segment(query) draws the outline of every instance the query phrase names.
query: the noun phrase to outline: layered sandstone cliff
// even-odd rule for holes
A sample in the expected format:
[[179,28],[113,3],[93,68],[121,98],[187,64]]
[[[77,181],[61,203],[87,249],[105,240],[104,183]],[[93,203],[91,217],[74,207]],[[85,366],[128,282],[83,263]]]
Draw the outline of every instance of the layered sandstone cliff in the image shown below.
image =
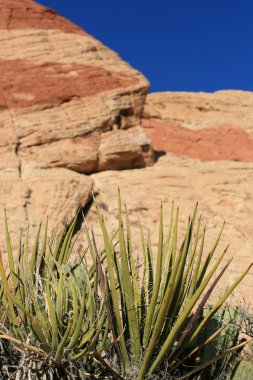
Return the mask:
[[242,91],[230,91],[226,90],[213,93],[192,93],[174,92],[156,93],[148,95],[145,105],[142,124],[155,145],[155,149],[159,151],[164,151],[187,157],[198,158],[204,161],[211,160],[235,160],[249,162],[253,162],[253,93]]
[[[198,93],[160,93],[147,95],[148,81],[104,45],[56,13],[29,0],[0,0],[0,209],[7,208],[12,239],[18,239],[20,227],[24,227],[29,220],[32,229],[48,215],[52,228],[72,219],[78,209],[87,205],[93,190],[111,231],[117,229],[117,189],[119,185],[129,210],[135,253],[139,254],[139,218],[143,221],[145,235],[150,229],[155,253],[157,249],[158,209],[162,200],[167,215],[172,199],[180,208],[180,228],[181,238],[189,215],[198,200],[203,225],[207,224],[206,252],[210,248],[224,220],[227,221],[218,255],[229,241],[230,247],[227,257],[235,256],[224,282],[228,286],[252,259],[253,241],[253,226],[252,222],[253,206],[253,93],[240,91],[220,91],[212,94]],[[253,302],[253,272],[242,283],[241,294],[246,301]],[[102,243],[101,234],[97,221],[94,205],[92,205],[86,217],[87,224],[92,224],[100,247]],[[4,250],[4,239],[3,218],[0,218],[0,245]],[[146,167],[152,163],[151,139],[158,159],[154,166]],[[84,247],[84,234],[80,234],[77,246]]]
[[0,0],[0,193],[0,206],[8,208],[11,224],[23,225],[25,220],[35,225],[48,214],[57,223],[61,223],[70,218],[87,203],[92,191],[93,181],[83,174],[109,169],[123,169],[150,165],[153,161],[151,142],[139,124],[148,87],[148,82],[140,73],[133,69],[115,53],[81,29],[54,12],[30,0]]
[[[96,199],[103,210],[105,220],[113,231],[117,231],[117,187],[120,186],[123,199],[128,206],[132,228],[132,239],[136,255],[141,253],[140,243],[139,220],[140,218],[146,237],[150,229],[155,259],[157,253],[159,214],[159,204],[163,201],[165,218],[165,231],[168,227],[170,209],[172,201],[179,207],[180,231],[179,240],[181,244],[188,218],[197,201],[199,205],[199,215],[202,215],[202,227],[207,226],[205,253],[209,251],[224,221],[226,222],[221,241],[216,254],[220,255],[223,249],[230,244],[225,260],[234,258],[227,272],[217,289],[218,297],[221,293],[221,289],[232,284],[233,280],[252,262],[253,240],[253,93],[241,91],[221,91],[214,93],[159,93],[149,94],[146,99],[142,124],[152,141],[158,160],[154,166],[145,169],[116,172],[108,171],[91,175],[95,183],[99,194]],[[253,304],[253,270],[244,280],[231,301],[247,308],[249,303]],[[92,224],[98,238],[103,239],[96,219],[95,209],[92,205],[87,221]]]

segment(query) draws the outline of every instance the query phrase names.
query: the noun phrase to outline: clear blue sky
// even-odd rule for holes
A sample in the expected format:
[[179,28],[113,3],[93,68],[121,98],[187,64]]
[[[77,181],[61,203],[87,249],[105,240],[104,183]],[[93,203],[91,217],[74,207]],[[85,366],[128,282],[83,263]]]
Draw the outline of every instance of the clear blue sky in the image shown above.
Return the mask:
[[214,91],[220,89],[240,89],[253,91],[253,0],[39,0],[40,3],[50,7],[77,24],[108,46],[116,51],[128,62],[147,76],[151,83],[151,91]]

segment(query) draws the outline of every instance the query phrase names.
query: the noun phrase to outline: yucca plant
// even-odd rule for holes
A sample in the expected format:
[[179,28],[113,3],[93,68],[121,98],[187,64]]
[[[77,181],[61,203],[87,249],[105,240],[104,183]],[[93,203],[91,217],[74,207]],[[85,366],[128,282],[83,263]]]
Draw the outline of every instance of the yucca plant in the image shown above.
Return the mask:
[[[182,245],[178,249],[178,210],[171,209],[168,231],[164,236],[163,205],[160,210],[160,221],[158,245],[158,252],[153,254],[150,236],[146,241],[140,225],[140,233],[142,244],[142,263],[133,255],[131,232],[128,212],[126,206],[123,212],[121,198],[119,192],[118,203],[118,244],[115,245],[110,237],[101,213],[97,207],[97,214],[103,234],[106,260],[101,263],[99,254],[97,253],[101,292],[104,296],[111,330],[117,342],[114,347],[118,363],[118,375],[129,377],[134,368],[138,369],[138,380],[142,380],[147,375],[155,374],[165,368],[168,377],[180,374],[180,379],[187,378],[208,365],[238,349],[241,345],[233,346],[226,351],[204,363],[200,362],[191,372],[184,371],[184,364],[192,363],[191,359],[198,356],[199,350],[217,336],[223,328],[212,334],[204,342],[199,342],[197,338],[224,303],[235,288],[248,272],[252,264],[247,268],[213,305],[208,313],[204,315],[204,307],[220,279],[230,264],[230,259],[216,275],[216,273],[226,253],[227,248],[213,261],[213,257],[218,245],[222,232],[222,228],[216,240],[208,253],[204,255],[205,229],[201,230],[201,218],[197,219],[197,206],[189,219],[186,233]],[[89,237],[90,249],[96,252],[96,244],[94,236],[92,245]],[[156,264],[153,263],[156,254]]]
[[[246,342],[230,347],[209,359],[201,361],[201,354],[224,330],[226,324],[208,335],[200,333],[207,331],[211,321],[219,311],[230,294],[251,268],[251,264],[207,312],[205,306],[212,292],[230,264],[231,259],[216,276],[215,274],[225,255],[227,247],[215,261],[213,257],[217,248],[222,230],[208,253],[204,255],[205,229],[201,231],[201,220],[197,218],[197,206],[190,218],[183,243],[178,249],[178,210],[171,209],[168,232],[164,235],[163,216],[163,206],[160,210],[160,222],[157,254],[153,254],[150,234],[146,240],[140,224],[141,251],[142,257],[135,256],[132,247],[131,229],[127,207],[123,210],[119,192],[118,207],[118,217],[119,227],[116,235],[111,238],[100,211],[97,209],[98,219],[103,233],[104,245],[102,252],[98,252],[95,236],[85,229],[88,246],[84,253],[73,263],[70,258],[74,241],[73,236],[76,220],[56,238],[56,233],[49,239],[47,223],[42,237],[40,226],[34,243],[30,248],[29,227],[26,233],[25,242],[21,238],[18,256],[13,254],[6,216],[5,222],[8,262],[6,271],[0,254],[0,300],[3,316],[0,328],[0,347],[4,351],[14,347],[20,355],[11,375],[13,379],[59,379],[86,378],[87,373],[95,373],[99,378],[108,373],[111,378],[140,380],[152,376],[191,378],[196,373],[242,347]],[[192,365],[199,356],[200,360],[190,372],[185,370],[186,365]],[[87,266],[86,255],[89,251],[92,265]]]
[[15,259],[12,249],[6,215],[5,217],[5,227],[8,259],[7,274],[0,253],[0,275],[1,279],[0,292],[0,302],[5,315],[5,330],[1,329],[0,334],[0,339],[8,341],[14,345],[23,354],[16,371],[16,378],[28,379],[32,372],[35,379],[43,378],[41,373],[48,374],[57,378],[72,378],[78,374],[79,378],[85,378],[81,375],[90,367],[90,362],[94,361],[91,353],[96,351],[99,346],[99,342],[106,341],[108,332],[105,328],[106,314],[105,305],[97,292],[96,277],[95,273],[90,280],[88,270],[82,259],[72,264],[69,261],[73,243],[73,233],[75,225],[75,219],[68,229],[64,229],[58,239],[54,238],[47,239],[47,222],[41,245],[40,242],[40,226],[33,247],[29,248],[29,227],[26,234],[25,243],[21,240],[19,252]]

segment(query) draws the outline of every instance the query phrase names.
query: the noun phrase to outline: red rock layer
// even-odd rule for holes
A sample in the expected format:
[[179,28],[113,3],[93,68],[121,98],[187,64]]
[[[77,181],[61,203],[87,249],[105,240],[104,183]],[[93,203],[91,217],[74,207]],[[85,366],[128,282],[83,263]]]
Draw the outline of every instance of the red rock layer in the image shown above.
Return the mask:
[[75,33],[86,34],[83,30],[71,22],[60,16],[54,11],[50,9],[40,5],[30,0],[0,0],[0,29],[9,29],[7,30],[16,29],[59,29],[64,32],[69,33]]
[[226,125],[218,125],[214,127],[195,131],[185,128],[175,123],[167,123],[161,122],[151,119],[144,119],[142,125],[145,129],[147,134],[153,142],[153,146],[156,151],[163,151],[172,153],[176,155],[180,155],[198,159],[205,161],[218,160],[238,160],[246,162],[253,162],[253,137],[248,134],[239,127]]
[[129,77],[123,74],[111,72],[101,67],[97,67],[86,65],[66,65],[55,63],[47,63],[38,65],[21,60],[15,60],[11,61],[0,61],[0,71],[1,75],[0,88],[0,108],[27,107],[40,104],[44,104],[57,105],[75,98],[91,96],[106,91],[113,90],[117,88],[125,88],[139,82],[138,79],[133,77]]

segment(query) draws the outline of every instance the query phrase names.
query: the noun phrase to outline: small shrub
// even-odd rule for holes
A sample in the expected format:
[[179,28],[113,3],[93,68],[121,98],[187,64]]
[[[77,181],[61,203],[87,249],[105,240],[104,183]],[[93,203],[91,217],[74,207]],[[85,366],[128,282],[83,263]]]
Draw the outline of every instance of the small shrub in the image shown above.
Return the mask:
[[47,225],[46,225],[41,247],[39,243],[40,237],[40,227],[35,242],[31,250],[29,248],[29,230],[28,228],[25,244],[20,243],[20,249],[15,263],[6,218],[6,237],[10,274],[6,275],[0,254],[1,296],[2,308],[5,314],[5,326],[7,333],[2,331],[0,336],[3,345],[5,341],[14,343],[20,353],[18,362],[15,367],[16,378],[28,378],[37,374],[38,380],[42,372],[46,373],[57,378],[72,379],[74,375],[78,376],[90,366],[88,352],[97,348],[103,336],[106,314],[105,306],[89,277],[88,270],[82,262],[72,264],[68,262],[72,247],[72,236],[75,224],[75,220],[68,230],[63,230],[59,239],[47,239]]
[[[160,210],[160,221],[157,258],[155,267],[153,263],[153,255],[150,238],[145,242],[141,226],[140,231],[142,243],[143,266],[141,267],[134,259],[132,247],[130,223],[127,208],[122,212],[121,198],[119,193],[118,204],[118,239],[119,243],[116,249],[109,235],[101,213],[97,208],[97,213],[104,239],[104,246],[106,257],[106,266],[101,264],[97,252],[98,264],[100,268],[100,284],[104,295],[111,328],[114,332],[114,338],[118,340],[115,349],[120,375],[130,375],[132,368],[139,368],[137,379],[142,380],[147,374],[153,375],[165,370],[168,376],[180,375],[180,379],[187,378],[202,369],[236,350],[239,346],[232,347],[203,363],[202,362],[189,372],[184,365],[188,363],[190,358],[196,357],[200,348],[208,344],[216,336],[209,336],[206,341],[198,342],[200,334],[208,325],[220,309],[234,289],[249,271],[251,264],[224,293],[214,305],[208,314],[204,316],[204,308],[212,292],[230,264],[231,259],[215,277],[217,270],[225,255],[227,248],[220,254],[214,263],[211,261],[218,245],[222,230],[207,255],[204,256],[205,229],[201,231],[201,220],[196,221],[197,205],[188,223],[186,234],[182,244],[178,250],[178,212],[172,207],[168,232],[164,236],[163,217],[163,206]],[[96,250],[95,238],[93,240],[94,249]]]
[[[140,236],[142,245],[141,256],[134,256],[129,217],[127,209],[122,210],[121,198],[119,193],[118,206],[118,233],[111,239],[101,213],[97,207],[97,214],[104,238],[104,249],[98,253],[95,235],[86,228],[87,248],[77,261],[71,262],[73,236],[76,220],[57,237],[48,238],[47,223],[42,238],[40,226],[34,244],[30,248],[28,227],[25,242],[21,241],[18,254],[14,258],[6,217],[5,225],[9,270],[7,274],[0,254],[0,306],[2,313],[0,329],[1,373],[2,378],[23,379],[90,379],[94,378],[133,379],[193,379],[197,372],[199,380],[206,367],[210,366],[209,372],[213,377],[214,363],[223,360],[247,343],[237,343],[238,335],[227,322],[227,309],[223,307],[228,297],[250,269],[251,264],[210,308],[206,310],[208,299],[230,264],[231,260],[217,273],[227,248],[214,260],[214,254],[217,249],[222,230],[208,253],[204,255],[205,229],[201,230],[201,220],[197,218],[197,206],[189,219],[186,233],[182,244],[178,247],[178,211],[172,206],[168,231],[164,234],[163,217],[163,206],[160,210],[160,224],[155,266],[150,236],[147,240],[140,225]],[[86,254],[90,255],[92,263],[87,266]],[[227,342],[228,331],[234,342]]]

